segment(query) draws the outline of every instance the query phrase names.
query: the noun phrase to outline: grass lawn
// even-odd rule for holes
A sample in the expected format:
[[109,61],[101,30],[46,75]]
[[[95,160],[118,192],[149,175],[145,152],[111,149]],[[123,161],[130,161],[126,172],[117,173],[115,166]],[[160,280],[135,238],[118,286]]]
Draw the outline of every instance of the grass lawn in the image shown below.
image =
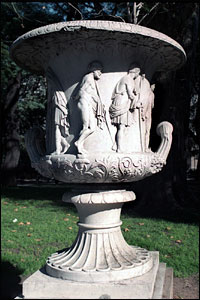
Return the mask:
[[[67,203],[62,203],[61,199],[63,194],[67,189],[62,186],[55,186],[20,187],[3,189],[1,202],[2,206],[1,214],[2,226],[1,224],[2,262],[12,264],[19,272],[23,276],[29,275],[42,267],[45,263],[47,257],[58,250],[71,246],[75,238],[78,231],[77,223],[78,217],[75,206]],[[163,219],[149,218],[143,218],[137,215],[131,210],[122,208],[121,220],[123,221],[122,230],[125,240],[131,245],[136,245],[154,251],[159,251],[160,255],[160,261],[167,263],[167,267],[173,267],[175,277],[186,277],[199,271],[199,227],[195,222],[187,223],[175,221],[167,221]]]

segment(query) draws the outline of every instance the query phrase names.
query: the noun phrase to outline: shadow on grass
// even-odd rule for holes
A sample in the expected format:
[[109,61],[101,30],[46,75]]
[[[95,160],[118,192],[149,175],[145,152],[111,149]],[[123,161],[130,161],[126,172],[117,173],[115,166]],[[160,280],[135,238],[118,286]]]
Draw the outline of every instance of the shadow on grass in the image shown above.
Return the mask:
[[[4,197],[8,197],[11,201],[19,203],[22,201],[26,200],[35,201],[35,208],[40,207],[40,203],[39,205],[36,201],[49,200],[53,203],[50,204],[53,206],[57,206],[66,207],[66,205],[76,212],[76,209],[74,205],[70,203],[65,203],[62,201],[62,197],[64,193],[71,190],[71,189],[62,185],[48,185],[40,186],[34,185],[36,186],[22,186],[12,187],[2,188],[2,196]],[[49,206],[49,202],[43,205],[42,206],[42,207]]]
[[22,294],[22,288],[20,274],[24,273],[23,272],[23,270],[20,270],[12,265],[10,262],[6,261],[2,261],[1,264],[1,299],[13,299],[17,296],[21,296]]
[[160,219],[176,223],[182,223],[198,225],[199,223],[199,214],[198,212],[188,208],[186,209],[182,208],[170,210],[170,209],[165,211],[159,210],[153,212],[153,211],[144,210],[139,208],[133,203],[125,203],[123,206],[122,213],[130,217],[137,217],[145,218]]
[[[135,192],[136,196],[136,200],[132,202],[128,202],[124,204],[123,209],[124,213],[131,217],[139,217],[146,218],[161,219],[178,223],[199,224],[199,218],[200,216],[199,211],[200,189],[199,183],[195,182],[187,182],[185,188],[166,182],[161,181],[159,176],[157,176],[157,181],[150,177],[147,178],[142,181],[135,182],[130,188]],[[156,173],[154,177],[156,177]]]
[[2,188],[2,195],[11,198],[11,200],[17,201],[24,200],[50,200],[57,201],[61,200],[63,193],[70,189],[68,189],[62,186],[56,186],[48,185],[40,186],[34,185],[36,186],[22,186],[12,187]]
[[[72,211],[77,212],[76,207],[70,203],[66,203],[62,202],[62,197],[64,193],[69,192],[73,189],[78,190],[88,189],[89,188],[94,189],[95,185],[92,186],[92,188],[87,185],[77,185],[57,185],[23,186],[4,188],[2,190],[2,195],[9,198],[11,200],[18,202],[25,200],[31,200],[36,202],[34,207],[39,208],[41,204],[37,204],[37,201],[46,200],[52,201],[51,205],[54,206],[66,207],[66,206],[70,207]],[[140,217],[158,219],[162,219],[179,223],[199,224],[199,214],[197,209],[188,207],[184,208],[180,207],[175,208],[170,206],[169,207],[159,204],[155,210],[153,209],[141,207],[137,204],[140,203],[140,194],[136,199],[136,201],[124,203],[122,210],[122,214],[123,213],[130,217]],[[124,188],[130,190],[130,185],[122,185],[121,189]],[[45,205],[49,206],[49,202],[45,204],[44,203],[43,208]],[[102,190],[104,186],[106,185],[102,185]]]

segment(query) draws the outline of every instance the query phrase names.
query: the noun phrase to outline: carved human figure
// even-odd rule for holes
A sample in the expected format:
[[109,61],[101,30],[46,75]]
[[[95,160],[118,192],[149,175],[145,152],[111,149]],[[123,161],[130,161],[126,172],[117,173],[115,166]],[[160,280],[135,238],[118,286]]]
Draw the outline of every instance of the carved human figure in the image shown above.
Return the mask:
[[145,74],[143,74],[138,76],[138,77],[134,79],[135,85],[135,90],[137,95],[137,99],[136,103],[135,108],[138,109],[138,117],[140,136],[141,146],[141,150],[144,152],[149,151],[149,139],[151,124],[151,119],[152,109],[154,105],[154,95],[153,90],[154,92],[155,85],[150,86],[150,82],[146,79]]
[[102,70],[103,68],[100,62],[94,61],[88,65],[89,73],[84,76],[81,82],[80,87],[75,97],[78,101],[77,105],[80,112],[83,126],[78,139],[75,143],[75,147],[76,146],[79,154],[83,154],[88,153],[84,147],[84,143],[88,136],[92,134],[96,129],[97,126],[102,129],[103,122],[105,121],[105,109],[103,103],[102,105],[100,94],[98,89],[97,82],[100,78],[102,74]]
[[55,154],[57,155],[65,153],[69,147],[69,143],[67,142],[67,138],[69,134],[69,125],[67,104],[67,100],[61,84],[52,69],[48,68],[46,75],[48,79],[48,92],[47,115],[47,137],[46,135],[47,151],[51,154]]
[[125,128],[132,125],[135,121],[133,113],[134,111],[137,99],[137,94],[135,88],[135,84],[134,80],[139,76],[140,70],[135,64],[131,64],[127,75],[126,75],[120,79],[115,88],[112,95],[112,103],[109,110],[111,121],[113,125],[117,126],[116,140],[117,148],[116,152],[123,152],[123,141],[122,139],[125,132]]
[[145,118],[145,151],[149,151],[149,144],[150,132],[152,120],[152,110],[154,106],[154,100],[155,96],[154,94],[155,84],[152,84],[151,87],[151,89],[149,93],[148,102],[146,107]]

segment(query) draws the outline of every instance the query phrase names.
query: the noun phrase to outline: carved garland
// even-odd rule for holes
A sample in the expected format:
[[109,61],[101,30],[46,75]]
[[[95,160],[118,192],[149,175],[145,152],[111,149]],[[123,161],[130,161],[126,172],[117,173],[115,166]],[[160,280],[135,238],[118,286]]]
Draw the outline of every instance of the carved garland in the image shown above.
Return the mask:
[[49,177],[54,177],[59,180],[59,178],[66,182],[119,182],[117,181],[126,182],[137,181],[158,172],[164,167],[165,161],[157,154],[143,156],[142,158],[132,158],[128,156],[124,157],[118,157],[114,158],[110,156],[101,160],[96,160],[92,162],[84,160],[82,162],[78,160],[71,161],[65,157],[59,157],[55,160],[45,160],[44,158],[38,163],[34,163],[33,166],[38,172],[44,176]]

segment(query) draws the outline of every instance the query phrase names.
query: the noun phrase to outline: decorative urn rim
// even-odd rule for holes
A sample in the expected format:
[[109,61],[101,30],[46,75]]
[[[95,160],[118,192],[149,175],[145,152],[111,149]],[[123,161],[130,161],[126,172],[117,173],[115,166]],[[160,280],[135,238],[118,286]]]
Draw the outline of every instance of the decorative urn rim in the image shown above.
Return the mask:
[[[98,30],[99,39],[102,37],[108,32],[110,40],[114,35],[118,36],[116,40],[122,41],[134,47],[139,41],[144,47],[144,51],[150,50],[152,49],[147,49],[149,44],[155,44],[156,51],[159,53],[158,61],[159,59],[158,71],[170,71],[181,67],[186,62],[186,55],[184,50],[180,44],[173,39],[166,35],[153,29],[133,24],[113,21],[89,20],[81,20],[79,21],[72,21],[55,23],[37,28],[26,33],[16,39],[11,46],[10,53],[11,58],[21,67],[37,74],[44,74],[45,72],[44,67],[38,63],[38,55],[42,52],[47,52],[46,50],[54,44],[59,43],[59,34],[64,34],[65,36],[73,32],[73,35],[78,34],[79,37],[81,33],[86,33],[90,37],[95,37]],[[29,59],[35,60],[36,64],[31,65],[28,63]],[[33,40],[37,46],[35,50],[31,49]],[[49,43],[46,37],[52,35],[53,38]],[[164,48],[165,56],[163,59],[163,52],[162,54]],[[31,56],[27,54],[31,52]],[[111,32],[113,36],[110,36]]]

